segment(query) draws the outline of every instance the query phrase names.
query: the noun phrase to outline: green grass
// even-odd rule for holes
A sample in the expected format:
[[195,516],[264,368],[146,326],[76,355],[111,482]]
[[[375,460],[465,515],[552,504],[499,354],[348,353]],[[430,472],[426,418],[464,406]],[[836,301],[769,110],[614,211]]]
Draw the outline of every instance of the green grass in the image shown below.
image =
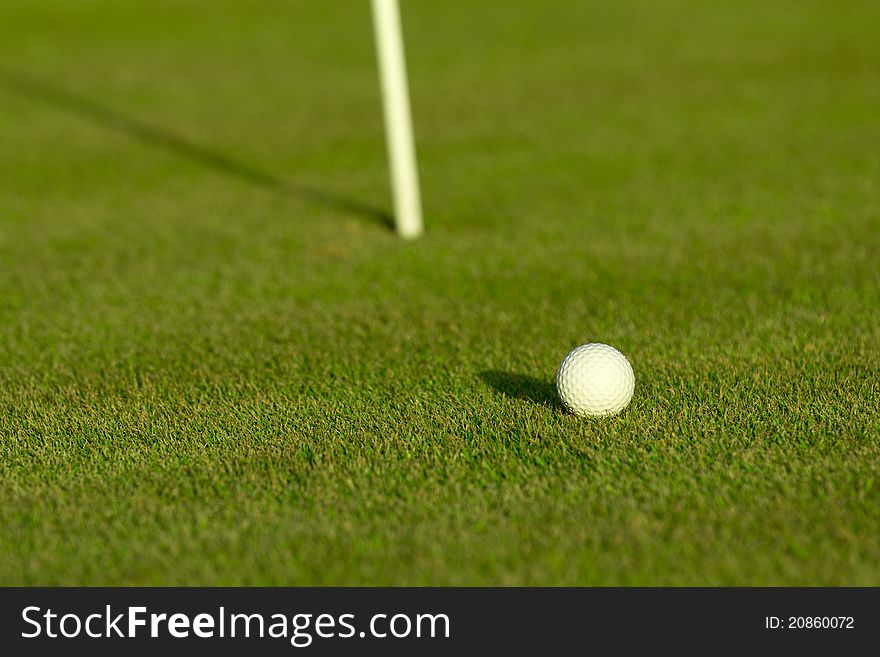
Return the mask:
[[[403,2],[429,234],[417,243],[401,243],[387,227],[388,183],[368,3],[264,0],[120,1],[6,0],[0,14],[0,584],[546,584],[880,584],[880,10],[876,2],[520,1]],[[554,369],[569,349],[588,340],[613,343],[631,358],[638,381],[632,405],[618,418],[585,422],[566,415],[553,400]]]

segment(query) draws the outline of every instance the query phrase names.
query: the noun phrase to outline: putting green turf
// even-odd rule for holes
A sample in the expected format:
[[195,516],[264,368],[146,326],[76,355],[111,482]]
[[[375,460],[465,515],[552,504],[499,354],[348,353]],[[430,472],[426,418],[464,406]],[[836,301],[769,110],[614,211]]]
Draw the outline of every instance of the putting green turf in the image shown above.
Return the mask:
[[[877,2],[552,1],[403,3],[428,234],[416,243],[401,243],[387,227],[388,183],[368,2],[257,1],[5,0],[0,12],[0,584],[646,584],[880,584],[880,21]],[[570,348],[587,341],[611,342],[630,357],[638,381],[632,405],[618,418],[584,422],[564,414],[553,398],[554,369]]]

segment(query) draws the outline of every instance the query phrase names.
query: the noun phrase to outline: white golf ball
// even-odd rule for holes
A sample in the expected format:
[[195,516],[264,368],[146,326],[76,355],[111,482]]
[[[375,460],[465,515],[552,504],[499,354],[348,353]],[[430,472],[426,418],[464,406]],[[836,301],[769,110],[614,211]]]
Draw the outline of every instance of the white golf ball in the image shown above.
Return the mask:
[[625,356],[615,348],[601,343],[590,343],[578,347],[571,351],[561,363],[556,376],[557,392],[565,407],[572,413],[578,416],[609,416],[619,413],[628,405],[633,395],[635,379],[631,365]]

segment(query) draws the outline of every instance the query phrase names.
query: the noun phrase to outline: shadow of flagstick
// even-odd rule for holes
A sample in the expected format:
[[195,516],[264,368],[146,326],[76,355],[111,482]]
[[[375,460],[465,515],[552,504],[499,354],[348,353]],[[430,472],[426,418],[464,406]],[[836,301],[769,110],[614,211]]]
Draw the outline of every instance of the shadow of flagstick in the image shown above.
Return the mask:
[[231,158],[219,152],[193,142],[162,129],[132,118],[92,100],[47,83],[21,75],[0,71],[0,86],[20,96],[39,101],[104,127],[127,135],[142,142],[161,148],[176,155],[198,163],[216,172],[268,190],[298,197],[306,201],[339,211],[363,217],[379,223],[387,228],[394,228],[393,217],[387,212],[350,198],[308,186],[288,182],[272,174]]

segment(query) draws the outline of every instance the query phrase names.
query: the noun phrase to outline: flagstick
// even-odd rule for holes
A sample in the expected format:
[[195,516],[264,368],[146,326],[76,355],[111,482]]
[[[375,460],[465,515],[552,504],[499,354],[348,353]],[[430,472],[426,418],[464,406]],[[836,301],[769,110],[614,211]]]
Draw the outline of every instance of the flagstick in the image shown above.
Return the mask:
[[372,0],[372,7],[382,91],[387,145],[394,202],[395,223],[398,234],[405,239],[411,239],[423,234],[423,224],[415,148],[398,0]]

